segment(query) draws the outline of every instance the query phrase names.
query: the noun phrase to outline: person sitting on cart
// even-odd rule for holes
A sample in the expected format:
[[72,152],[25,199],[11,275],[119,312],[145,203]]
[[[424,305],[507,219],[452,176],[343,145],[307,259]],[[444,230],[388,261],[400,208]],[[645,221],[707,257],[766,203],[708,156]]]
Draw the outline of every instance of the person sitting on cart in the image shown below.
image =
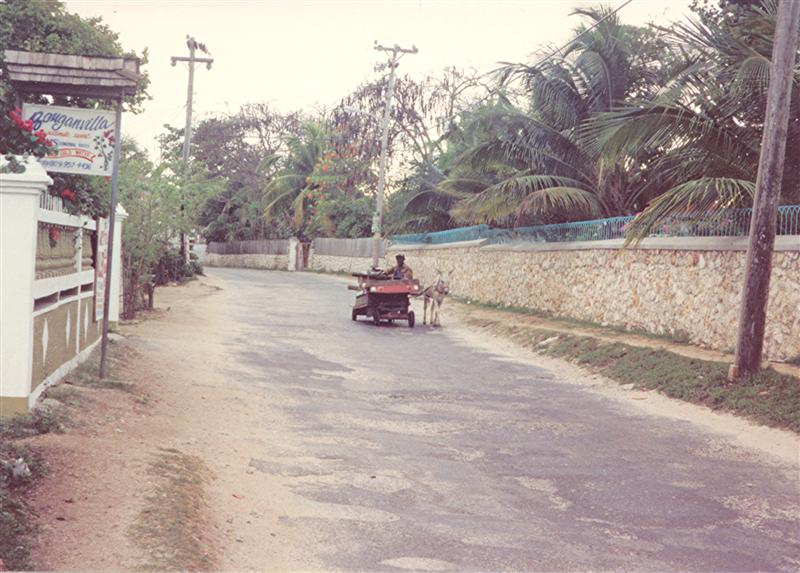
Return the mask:
[[390,276],[392,279],[401,280],[409,280],[413,279],[413,271],[409,266],[405,264],[405,256],[399,253],[396,257],[396,265],[386,270],[386,274]]

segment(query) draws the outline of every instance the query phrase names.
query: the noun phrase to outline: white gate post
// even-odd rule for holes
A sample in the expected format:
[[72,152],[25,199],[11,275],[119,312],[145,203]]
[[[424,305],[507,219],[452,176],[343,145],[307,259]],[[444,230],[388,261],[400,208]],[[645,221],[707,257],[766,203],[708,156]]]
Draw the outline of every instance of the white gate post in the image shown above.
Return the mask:
[[114,244],[116,247],[113,252],[112,261],[112,275],[106,279],[111,281],[110,288],[109,315],[109,321],[113,323],[118,323],[120,314],[120,298],[123,292],[122,267],[121,261],[122,243],[122,228],[129,215],[122,205],[118,204],[116,211],[116,222],[114,234]]
[[[0,418],[9,418],[28,411],[28,398],[31,391],[33,348],[33,285],[35,273],[38,214],[40,196],[53,181],[34,159],[28,158],[25,173],[0,173]],[[0,156],[0,169],[8,164]]]
[[297,262],[299,241],[296,237],[292,237],[289,239],[288,254],[288,271],[296,271],[298,264]]

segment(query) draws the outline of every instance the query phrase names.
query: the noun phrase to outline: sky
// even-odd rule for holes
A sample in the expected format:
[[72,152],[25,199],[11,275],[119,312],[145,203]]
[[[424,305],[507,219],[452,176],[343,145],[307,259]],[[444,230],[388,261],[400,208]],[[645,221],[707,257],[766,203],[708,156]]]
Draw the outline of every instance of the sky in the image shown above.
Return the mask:
[[[431,0],[389,1],[221,1],[67,0],[67,9],[84,17],[99,17],[118,34],[124,50],[149,51],[150,100],[142,114],[123,116],[123,133],[136,139],[155,158],[158,154],[156,140],[166,123],[182,128],[185,122],[188,71],[185,62],[171,67],[170,56],[188,56],[187,34],[206,45],[215,61],[209,71],[203,64],[196,67],[194,90],[194,123],[212,115],[236,112],[243,103],[267,103],[283,112],[300,109],[311,111],[320,106],[333,106],[359,84],[378,75],[373,66],[386,58],[372,48],[375,40],[384,45],[417,46],[419,53],[402,58],[399,73],[418,77],[451,66],[489,71],[500,61],[530,62],[542,49],[559,47],[570,38],[580,19],[568,14],[577,7],[596,6],[597,2],[562,0],[494,1],[435,1]],[[640,25],[653,21],[663,25],[689,16],[688,0],[633,0],[619,11],[623,23]],[[624,0],[603,3],[614,8],[624,5]]]

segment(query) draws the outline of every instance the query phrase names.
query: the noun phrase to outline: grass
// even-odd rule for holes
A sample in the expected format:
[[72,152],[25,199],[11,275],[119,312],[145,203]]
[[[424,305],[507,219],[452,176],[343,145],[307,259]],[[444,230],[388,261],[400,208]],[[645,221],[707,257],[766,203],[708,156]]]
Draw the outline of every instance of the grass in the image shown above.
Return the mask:
[[677,343],[688,343],[691,338],[689,334],[680,330],[669,333],[655,333],[639,328],[627,328],[617,325],[606,325],[591,321],[562,316],[526,307],[508,306],[496,303],[486,303],[460,297],[452,297],[457,301],[467,304],[474,308],[480,308],[542,318],[572,328],[586,328],[601,329],[622,334],[634,335],[657,340],[664,340]]
[[156,477],[157,486],[145,500],[145,505],[132,531],[135,542],[148,553],[151,561],[145,568],[166,571],[204,571],[216,569],[212,549],[204,533],[205,513],[207,509],[204,490],[204,484],[211,474],[201,459],[172,448],[162,448],[156,458],[150,465],[150,474]]
[[730,383],[727,379],[728,363],[689,358],[666,350],[634,346],[620,342],[608,342],[593,337],[554,332],[525,326],[505,324],[499,320],[467,318],[471,324],[510,338],[516,342],[539,353],[569,361],[623,384],[632,384],[637,389],[658,391],[670,397],[741,415],[759,423],[800,433],[800,378],[767,369],[738,383]]

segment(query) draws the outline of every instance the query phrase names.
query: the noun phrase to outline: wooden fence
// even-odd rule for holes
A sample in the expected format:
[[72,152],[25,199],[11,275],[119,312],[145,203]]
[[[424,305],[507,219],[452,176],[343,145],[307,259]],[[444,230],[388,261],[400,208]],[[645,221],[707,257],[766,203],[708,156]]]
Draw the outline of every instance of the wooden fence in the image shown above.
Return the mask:
[[212,254],[226,255],[241,254],[256,254],[287,255],[289,250],[289,240],[281,239],[267,239],[263,240],[256,240],[221,242],[209,242],[207,253]]
[[[318,255],[350,257],[367,258],[372,256],[373,238],[360,238],[356,239],[338,238],[318,238],[313,241],[314,253]],[[381,258],[385,255],[387,246],[385,241],[381,243],[381,250],[380,254]]]

